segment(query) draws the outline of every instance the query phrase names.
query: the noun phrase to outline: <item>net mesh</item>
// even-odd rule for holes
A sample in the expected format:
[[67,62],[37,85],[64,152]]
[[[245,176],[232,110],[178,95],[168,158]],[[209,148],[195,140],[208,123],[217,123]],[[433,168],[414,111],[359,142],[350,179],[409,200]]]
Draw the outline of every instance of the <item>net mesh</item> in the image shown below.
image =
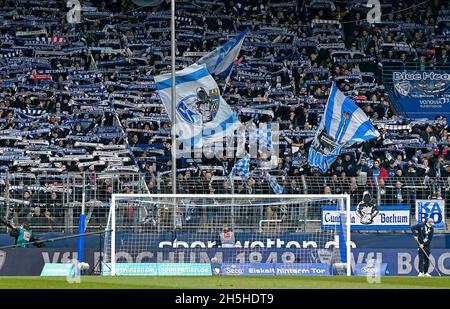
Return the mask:
[[[323,264],[332,265],[345,262],[347,237],[346,215],[345,208],[347,196],[280,196],[273,195],[263,196],[222,196],[206,195],[172,196],[146,195],[114,196],[109,216],[107,229],[113,230],[106,238],[105,244],[104,269],[106,275],[114,263],[127,263],[127,268],[131,264],[138,268],[147,263],[193,263],[242,264],[246,263]],[[333,209],[329,222],[325,224],[322,220],[322,209]],[[334,267],[330,267],[331,272],[334,273]]]

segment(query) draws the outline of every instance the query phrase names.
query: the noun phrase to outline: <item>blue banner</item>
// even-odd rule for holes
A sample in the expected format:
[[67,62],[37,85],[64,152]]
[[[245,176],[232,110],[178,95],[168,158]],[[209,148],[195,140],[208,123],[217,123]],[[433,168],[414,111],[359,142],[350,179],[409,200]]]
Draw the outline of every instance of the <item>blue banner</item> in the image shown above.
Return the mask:
[[[36,276],[53,274],[54,275],[65,276],[70,269],[74,269],[73,264],[77,259],[77,251],[76,246],[69,248],[62,248],[58,249],[50,248],[37,248],[33,247],[22,249],[13,248],[0,250],[0,276]],[[84,272],[88,274],[92,273],[94,266],[98,267],[100,265],[99,260],[100,254],[92,249],[86,249],[84,261],[89,264],[89,269]]]
[[432,118],[439,116],[450,117],[450,72],[438,71],[405,71],[403,72],[393,72],[393,83],[395,95],[403,109],[409,118]]
[[445,200],[416,200],[416,223],[427,221],[431,217],[434,221],[434,229],[446,229],[445,216]]
[[241,264],[229,263],[225,263],[213,268],[214,275],[248,276],[325,276],[330,275],[330,265],[323,263],[315,263],[307,264],[303,263],[295,264],[269,263],[247,263]]
[[[356,265],[364,263],[370,263],[370,261],[376,261],[376,263],[386,264],[389,276],[418,276],[418,259],[419,261],[417,246],[415,246],[408,249],[352,249],[353,261],[353,268],[354,270]],[[429,273],[433,276],[439,276],[435,270],[433,264],[437,267],[443,276],[450,276],[450,250],[434,249],[431,252],[431,262],[429,268]]]
[[356,264],[354,274],[358,276],[384,276],[389,274],[388,267],[387,263],[358,263],[360,264]]
[[275,265],[276,275],[281,276],[326,276],[330,275],[330,265],[325,263],[319,263],[301,264],[303,263],[295,264],[285,264],[277,263]]

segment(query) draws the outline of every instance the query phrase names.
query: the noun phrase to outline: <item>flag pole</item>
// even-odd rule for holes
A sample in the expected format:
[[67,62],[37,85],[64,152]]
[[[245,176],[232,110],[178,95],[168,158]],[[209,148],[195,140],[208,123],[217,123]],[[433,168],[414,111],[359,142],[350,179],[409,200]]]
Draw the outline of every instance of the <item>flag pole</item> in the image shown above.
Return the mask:
[[230,72],[229,72],[227,77],[226,78],[224,87],[222,91],[222,94],[224,94],[226,90],[231,77],[232,71],[233,73],[234,64],[233,62],[233,66],[230,70]]
[[171,158],[172,164],[171,168],[172,176],[172,193],[175,194],[177,193],[176,176],[176,143],[177,145],[176,136],[176,74],[176,60],[175,62],[176,54],[176,50],[175,27],[175,0],[171,0],[171,78],[172,82],[171,93],[171,117],[172,121],[171,138]]

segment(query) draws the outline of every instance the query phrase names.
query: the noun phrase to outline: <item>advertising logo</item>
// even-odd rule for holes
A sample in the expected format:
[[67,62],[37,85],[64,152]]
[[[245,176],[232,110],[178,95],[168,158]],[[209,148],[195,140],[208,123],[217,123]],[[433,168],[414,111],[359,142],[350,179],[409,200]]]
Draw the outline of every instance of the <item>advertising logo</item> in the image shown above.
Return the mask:
[[204,124],[213,120],[217,114],[220,102],[220,93],[218,88],[211,89],[207,92],[203,87],[198,87],[196,95],[190,95],[184,98],[178,103],[177,107],[177,111],[180,116],[186,121],[190,123],[195,125],[199,125]]
[[440,229],[445,228],[445,200],[416,200],[416,219],[417,223],[423,222],[428,220],[428,218],[432,218],[435,222],[434,226],[436,229]]
[[222,264],[221,269],[221,273],[224,275],[243,275],[244,273],[244,269],[243,265],[235,264]]

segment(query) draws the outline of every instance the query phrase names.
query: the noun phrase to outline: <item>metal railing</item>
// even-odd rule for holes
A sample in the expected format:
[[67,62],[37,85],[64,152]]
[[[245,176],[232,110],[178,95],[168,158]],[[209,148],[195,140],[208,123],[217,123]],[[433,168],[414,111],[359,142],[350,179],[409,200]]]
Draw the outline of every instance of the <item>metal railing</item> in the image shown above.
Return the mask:
[[3,193],[0,198],[0,215],[7,218],[17,224],[24,221],[31,223],[34,229],[62,232],[73,232],[77,229],[83,201],[85,203],[86,213],[86,224],[91,227],[104,226],[109,209],[111,194],[119,192],[126,193],[147,193],[146,186],[143,181],[142,175],[138,173],[100,173],[102,174],[83,172],[85,173],[76,173],[36,175],[31,173],[4,174],[0,184],[0,189]]
[[[73,232],[77,230],[83,201],[83,192],[86,212],[86,226],[90,229],[98,228],[106,224],[112,193],[145,193],[160,194],[172,192],[171,178],[150,173],[84,173],[53,174],[39,175],[27,173],[4,174],[0,181],[0,216],[9,218],[16,224],[25,221],[30,222],[35,230],[62,232]],[[415,210],[415,202],[419,199],[444,199],[449,206],[450,198],[450,178],[393,177],[379,181],[370,177],[281,176],[276,176],[277,181],[284,189],[283,194],[331,194],[350,193],[353,204],[357,204],[365,191],[370,192],[380,205],[409,205],[413,215]],[[256,177],[244,182],[240,177],[230,178],[223,176],[192,176],[187,173],[177,177],[177,193],[184,194],[275,194],[266,178]],[[446,218],[450,219],[450,207],[446,207]]]

